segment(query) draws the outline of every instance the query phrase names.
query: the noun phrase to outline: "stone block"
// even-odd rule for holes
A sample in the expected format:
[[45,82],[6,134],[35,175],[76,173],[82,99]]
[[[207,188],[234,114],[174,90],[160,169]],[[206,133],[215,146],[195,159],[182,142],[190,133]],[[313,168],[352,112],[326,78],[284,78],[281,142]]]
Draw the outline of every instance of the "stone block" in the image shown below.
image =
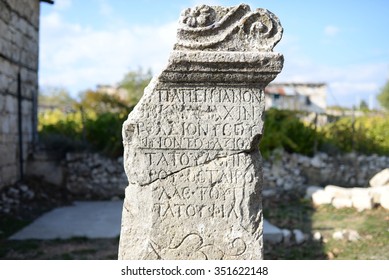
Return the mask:
[[323,190],[317,190],[312,196],[312,198],[313,204],[319,206],[317,205],[331,204],[332,202],[333,196],[329,193]]
[[360,195],[364,195],[371,196],[371,188],[352,188],[350,189],[351,191],[351,196]]
[[356,241],[360,240],[360,236],[358,232],[355,230],[348,230],[347,234],[348,232],[347,237],[348,241],[352,242],[356,242]]
[[388,186],[389,186],[389,168],[386,168],[381,171],[373,176],[370,180],[369,183],[371,187]]
[[316,168],[321,168],[325,166],[325,162],[324,164],[323,162],[319,156],[314,156],[311,160],[311,166],[315,167]]
[[3,180],[2,180],[4,185],[12,184],[19,180],[19,169],[17,164],[13,164],[15,165],[7,165],[2,167],[2,176],[1,176]]
[[62,186],[64,182],[64,171],[62,166],[58,160],[41,157],[38,159],[31,159],[27,161],[26,174],[30,176],[38,176],[45,179],[44,180],[57,186]]
[[292,233],[290,230],[286,229],[282,229],[281,232],[282,230],[283,239],[283,243],[287,244],[291,243]]
[[389,190],[386,190],[382,192],[380,198],[380,203],[381,207],[385,208],[385,209],[389,210]]
[[352,198],[353,207],[357,209],[359,211],[368,210],[372,209],[374,205],[372,197],[368,194],[356,194],[358,195],[353,195]]
[[341,197],[346,198],[351,197],[351,189],[347,188],[345,188],[333,185],[327,185],[324,189],[326,193],[327,193],[333,197]]
[[273,52],[273,47],[282,37],[282,28],[277,17],[265,9],[251,10],[249,6],[243,4],[230,8],[202,5],[182,12],[177,33],[177,40],[166,67],[146,88],[142,98],[123,125],[124,165],[129,182],[124,203],[119,251],[119,259],[262,259],[262,213],[261,196],[262,182],[261,157],[258,148],[263,128],[264,100],[264,87],[278,75],[283,65],[283,55]]
[[297,229],[294,229],[293,232],[296,244],[302,244],[305,240],[306,239],[304,234],[301,230]]
[[277,244],[282,242],[283,238],[283,231],[277,227],[273,225],[266,220],[263,220],[263,235],[264,235],[263,239],[264,242],[268,242],[271,244]]
[[339,231],[335,231],[332,236],[333,239],[337,240],[341,240],[345,238],[346,232],[347,231],[341,230],[337,230]]
[[382,186],[378,187],[370,188],[370,193],[373,199],[373,202],[376,204],[380,204],[381,197],[382,193],[387,192],[389,192],[389,186]]
[[5,99],[5,112],[8,114],[16,114],[17,112],[17,98],[11,95],[7,95]]
[[338,209],[343,208],[351,208],[353,205],[352,199],[351,198],[339,197],[335,197],[332,201],[332,205],[336,208]]
[[313,235],[312,238],[314,241],[321,242],[322,240],[322,236],[320,232],[316,231]]

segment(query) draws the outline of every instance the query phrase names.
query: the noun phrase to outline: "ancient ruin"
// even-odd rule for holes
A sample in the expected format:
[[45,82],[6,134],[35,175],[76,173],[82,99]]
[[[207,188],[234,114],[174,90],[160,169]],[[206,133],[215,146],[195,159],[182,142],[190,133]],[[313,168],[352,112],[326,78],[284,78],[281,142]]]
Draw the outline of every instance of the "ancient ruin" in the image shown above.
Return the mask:
[[261,187],[262,182],[261,159],[258,147],[263,128],[264,98],[264,87],[278,75],[283,65],[283,56],[272,51],[282,35],[282,28],[277,17],[265,9],[250,10],[248,5],[241,5],[228,8],[202,5],[182,12],[177,33],[177,40],[167,66],[160,75],[154,78],[145,90],[144,95],[123,125],[124,165],[129,182],[123,209],[119,254],[119,259],[262,259],[262,224]]

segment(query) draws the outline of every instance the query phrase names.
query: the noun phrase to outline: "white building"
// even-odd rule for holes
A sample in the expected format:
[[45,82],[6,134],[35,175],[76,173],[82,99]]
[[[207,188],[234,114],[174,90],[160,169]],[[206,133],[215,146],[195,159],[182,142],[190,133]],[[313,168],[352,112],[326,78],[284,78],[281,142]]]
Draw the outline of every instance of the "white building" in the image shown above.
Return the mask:
[[265,95],[266,109],[274,108],[301,111],[320,113],[325,113],[326,105],[327,85],[324,83],[270,83],[265,89]]

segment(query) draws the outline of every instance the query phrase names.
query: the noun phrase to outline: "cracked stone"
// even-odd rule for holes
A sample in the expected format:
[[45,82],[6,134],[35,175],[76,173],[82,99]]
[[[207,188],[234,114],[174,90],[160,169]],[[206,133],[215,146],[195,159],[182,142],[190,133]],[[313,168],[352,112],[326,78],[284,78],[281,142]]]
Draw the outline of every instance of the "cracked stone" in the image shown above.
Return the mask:
[[[166,68],[149,83],[142,98],[123,125],[124,167],[129,183],[124,201],[119,251],[119,259],[263,259],[263,226],[261,197],[262,181],[261,158],[258,148],[263,129],[264,99],[264,88],[282,70],[283,56],[271,50],[281,37],[282,28],[276,16],[264,9],[250,10],[249,6],[241,5],[227,9],[220,7],[207,7],[215,13],[215,20],[225,22],[220,28],[198,27],[192,30],[186,23],[197,19],[181,19],[177,34],[177,41]],[[257,22],[267,27],[254,33],[241,33]],[[259,40],[252,39],[265,29],[268,33]],[[233,25],[240,28],[225,28]]]

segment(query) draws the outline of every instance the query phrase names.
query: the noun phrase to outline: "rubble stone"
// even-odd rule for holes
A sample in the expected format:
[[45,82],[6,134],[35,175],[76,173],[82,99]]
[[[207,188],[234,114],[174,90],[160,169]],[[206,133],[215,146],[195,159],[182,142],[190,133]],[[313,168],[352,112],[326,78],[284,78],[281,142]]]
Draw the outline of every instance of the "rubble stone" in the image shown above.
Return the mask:
[[389,168],[385,168],[376,174],[370,179],[369,183],[371,187],[389,186]]
[[332,195],[323,190],[319,190],[312,194],[312,200],[314,205],[318,205],[331,204],[333,197]]

